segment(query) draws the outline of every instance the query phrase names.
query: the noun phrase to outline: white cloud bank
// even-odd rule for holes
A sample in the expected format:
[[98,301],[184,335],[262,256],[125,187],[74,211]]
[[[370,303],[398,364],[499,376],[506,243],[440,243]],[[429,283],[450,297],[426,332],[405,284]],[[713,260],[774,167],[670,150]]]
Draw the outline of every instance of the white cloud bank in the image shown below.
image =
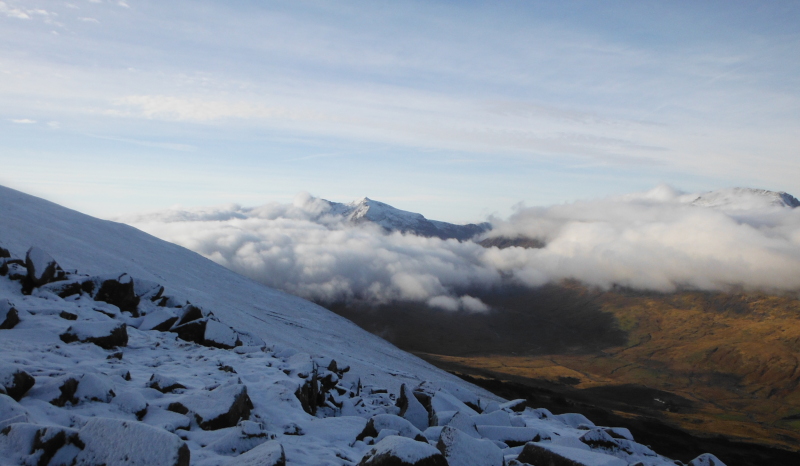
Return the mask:
[[164,239],[186,247],[255,280],[307,298],[328,302],[346,299],[363,299],[375,302],[412,299],[446,311],[486,312],[489,307],[469,294],[507,283],[535,286],[564,279],[575,279],[601,288],[616,285],[669,292],[683,286],[718,291],[734,286],[772,291],[800,290],[800,208],[775,206],[756,196],[755,203],[735,197],[712,208],[690,204],[698,196],[684,194],[663,186],[646,193],[539,208],[520,208],[507,220],[493,220],[494,229],[489,236],[532,237],[546,241],[542,249],[485,248],[475,243],[385,233],[373,225],[351,225],[327,213],[327,204],[307,194],[298,195],[293,204],[270,204],[254,208],[227,205],[203,209],[177,209],[125,218],[125,222]]

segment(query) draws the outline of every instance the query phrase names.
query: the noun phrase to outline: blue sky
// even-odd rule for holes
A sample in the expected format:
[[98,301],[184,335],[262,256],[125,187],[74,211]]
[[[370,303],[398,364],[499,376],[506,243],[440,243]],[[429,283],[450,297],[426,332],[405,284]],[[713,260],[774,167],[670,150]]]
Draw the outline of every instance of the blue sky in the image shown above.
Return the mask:
[[454,2],[87,1],[0,1],[0,183],[103,218],[177,205],[192,206],[234,202],[247,205],[290,201],[299,190],[340,202],[367,196],[444,221],[477,221],[493,213],[506,215],[514,204],[543,205],[645,190],[663,182],[691,192],[741,185],[800,193],[800,2],[632,2]]

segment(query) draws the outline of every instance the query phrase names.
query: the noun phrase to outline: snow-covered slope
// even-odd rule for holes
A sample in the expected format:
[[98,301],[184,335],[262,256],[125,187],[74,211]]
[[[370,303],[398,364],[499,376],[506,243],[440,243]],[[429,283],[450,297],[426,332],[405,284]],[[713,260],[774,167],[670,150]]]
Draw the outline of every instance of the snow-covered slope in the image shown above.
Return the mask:
[[788,208],[793,208],[800,207],[800,201],[793,196],[785,192],[778,192],[760,189],[735,187],[708,192],[692,197],[691,203],[698,206],[715,208],[732,211],[763,210],[779,207]]
[[[599,427],[579,414],[554,414],[524,406],[523,400],[504,402],[441,371],[371,335],[319,306],[249,281],[185,249],[154,238],[128,226],[99,220],[0,186],[0,465],[273,465],[297,464],[308,465],[501,465],[513,460],[531,464],[550,462],[591,466],[641,464],[665,466],[674,462],[637,443],[626,429]],[[689,464],[723,464],[705,454]]]
[[457,225],[445,222],[428,220],[421,214],[401,210],[384,203],[364,197],[363,199],[347,204],[329,202],[330,207],[329,214],[339,215],[354,223],[370,222],[378,225],[390,232],[396,231],[428,237],[438,237],[442,239],[451,239],[466,240],[486,231],[491,227],[488,223],[478,224]]
[[310,302],[251,281],[187,249],[158,239],[126,225],[97,219],[5,187],[0,187],[0,240],[15,256],[22,257],[30,246],[40,246],[52,255],[62,267],[91,275],[101,275],[127,273],[134,277],[162,284],[174,295],[210,310],[231,326],[248,329],[266,342],[301,347],[308,353],[324,353],[367,374],[374,373],[375,382],[396,389],[401,383],[434,379],[450,380],[461,383],[458,379],[399,349],[327,310]]

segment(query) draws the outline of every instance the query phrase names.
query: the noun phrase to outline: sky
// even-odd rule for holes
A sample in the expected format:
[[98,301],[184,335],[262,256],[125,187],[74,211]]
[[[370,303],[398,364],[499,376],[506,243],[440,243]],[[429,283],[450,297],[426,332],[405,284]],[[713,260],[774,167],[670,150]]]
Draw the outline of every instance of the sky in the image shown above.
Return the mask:
[[250,206],[291,202],[299,191],[342,203],[366,196],[440,220],[466,223],[514,213],[514,206],[543,206],[645,191],[664,183],[692,193],[742,185],[800,194],[800,3],[793,1],[572,1],[568,2],[378,1],[74,1],[4,0],[0,2],[0,183],[106,219],[146,211],[235,203]]

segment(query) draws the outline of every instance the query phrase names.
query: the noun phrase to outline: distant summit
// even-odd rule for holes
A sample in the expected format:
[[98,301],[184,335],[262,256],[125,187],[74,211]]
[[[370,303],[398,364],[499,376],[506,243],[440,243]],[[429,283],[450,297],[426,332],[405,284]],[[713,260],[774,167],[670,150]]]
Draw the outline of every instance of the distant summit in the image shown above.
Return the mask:
[[720,208],[726,210],[754,210],[778,207],[786,207],[793,208],[800,207],[800,201],[793,196],[785,192],[779,192],[760,189],[746,188],[735,187],[713,191],[701,194],[694,199],[691,204],[704,207]]
[[388,232],[396,232],[409,233],[425,237],[437,237],[443,239],[456,239],[460,241],[468,240],[481,233],[491,229],[490,223],[459,225],[427,219],[421,214],[398,209],[387,204],[364,197],[357,201],[346,204],[327,201],[330,205],[329,214],[340,215],[355,224],[367,223],[373,223],[378,225]]

